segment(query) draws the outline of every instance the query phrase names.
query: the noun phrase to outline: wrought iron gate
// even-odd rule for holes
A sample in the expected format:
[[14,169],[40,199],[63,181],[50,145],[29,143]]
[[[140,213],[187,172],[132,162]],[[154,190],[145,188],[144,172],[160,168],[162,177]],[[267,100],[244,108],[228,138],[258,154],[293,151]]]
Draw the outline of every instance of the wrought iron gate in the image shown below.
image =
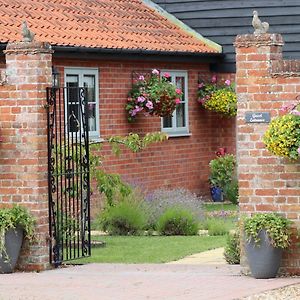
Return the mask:
[[83,257],[90,256],[91,251],[90,244],[90,188],[89,155],[89,134],[87,118],[87,107],[88,103],[85,99],[85,88],[71,87],[66,88],[47,88],[48,128],[48,174],[49,196],[49,221],[50,243],[50,262],[56,266],[60,265],[63,261],[67,261]]

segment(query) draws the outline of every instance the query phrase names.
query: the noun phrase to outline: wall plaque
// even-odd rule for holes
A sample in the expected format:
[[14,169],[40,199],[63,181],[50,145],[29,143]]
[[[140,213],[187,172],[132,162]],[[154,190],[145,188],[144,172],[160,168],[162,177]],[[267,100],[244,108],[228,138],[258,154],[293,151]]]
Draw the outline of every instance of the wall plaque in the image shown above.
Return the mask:
[[268,112],[246,112],[245,115],[245,119],[246,123],[269,123],[271,119],[270,113]]

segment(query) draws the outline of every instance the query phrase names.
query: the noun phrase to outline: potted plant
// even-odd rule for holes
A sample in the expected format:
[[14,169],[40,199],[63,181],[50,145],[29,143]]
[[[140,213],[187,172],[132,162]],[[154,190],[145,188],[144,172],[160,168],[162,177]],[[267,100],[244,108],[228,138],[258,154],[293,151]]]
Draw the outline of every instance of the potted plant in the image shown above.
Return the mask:
[[237,110],[237,99],[235,91],[234,86],[229,79],[225,80],[223,83],[219,83],[215,74],[209,83],[199,82],[198,87],[198,101],[201,105],[204,108],[211,111],[214,111],[228,117],[236,116]]
[[11,208],[4,208],[0,209],[0,273],[11,273],[14,269],[18,259],[23,240],[23,236],[31,241],[33,239],[34,229],[35,220],[26,209],[20,206],[15,205]]
[[209,178],[211,195],[214,202],[222,202],[224,199],[224,194],[229,189],[228,187],[233,183],[235,175],[235,170],[236,162],[234,154],[226,154],[226,149],[221,147],[217,153],[218,157],[210,161],[209,165],[210,169],[210,176]]
[[266,146],[269,151],[277,156],[289,158],[291,160],[295,160],[299,159],[300,153],[300,106],[299,101],[282,107],[281,111],[283,114],[275,118],[271,121],[267,130],[264,135],[263,140]]
[[151,115],[156,115],[162,117],[170,116],[180,102],[182,97],[182,93],[181,89],[177,88],[169,79],[171,74],[165,73],[161,76],[159,70],[153,69],[150,76],[151,77],[147,78],[141,74],[138,79],[137,79],[128,95],[127,103],[125,108],[128,115],[128,119],[130,122],[134,121],[138,113],[143,113]]
[[291,233],[290,226],[291,222],[286,218],[275,213],[258,213],[244,220],[245,245],[245,249],[251,273],[254,278],[274,278],[278,271],[281,262],[282,250],[286,248],[290,245],[290,239]]

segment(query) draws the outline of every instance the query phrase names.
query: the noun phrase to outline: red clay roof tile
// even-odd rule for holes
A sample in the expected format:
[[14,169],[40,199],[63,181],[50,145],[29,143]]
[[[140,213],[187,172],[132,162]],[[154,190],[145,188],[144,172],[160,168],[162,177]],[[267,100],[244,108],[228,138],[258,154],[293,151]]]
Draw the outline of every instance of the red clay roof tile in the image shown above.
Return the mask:
[[115,49],[165,51],[172,52],[219,53],[218,49],[208,44],[204,40],[193,35],[178,25],[168,19],[160,13],[140,0],[49,0],[2,0],[0,4],[0,42],[4,43],[21,40],[21,22],[27,20],[30,30],[34,32],[37,40],[50,42],[52,45]]

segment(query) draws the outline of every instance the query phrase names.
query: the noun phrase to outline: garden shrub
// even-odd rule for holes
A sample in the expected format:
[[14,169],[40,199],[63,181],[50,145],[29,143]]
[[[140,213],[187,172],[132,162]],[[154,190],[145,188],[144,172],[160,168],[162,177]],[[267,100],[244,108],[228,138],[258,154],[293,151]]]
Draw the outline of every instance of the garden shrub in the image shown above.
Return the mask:
[[201,199],[195,194],[187,190],[183,189],[176,189],[172,190],[164,189],[157,189],[146,197],[144,205],[146,211],[149,216],[149,227],[154,229],[160,216],[168,209],[174,207],[185,209],[191,211],[197,220],[200,221],[204,219],[204,212]]
[[234,180],[228,184],[225,188],[224,190],[225,194],[225,198],[227,199],[234,204],[238,204],[239,193],[238,182],[237,180]]
[[229,233],[229,223],[222,219],[208,218],[204,223],[203,229],[209,230],[208,231],[208,235],[212,236],[225,235]]
[[233,234],[228,235],[226,244],[224,252],[224,257],[228,264],[239,264],[240,262],[240,236],[238,231]]
[[98,216],[98,224],[100,224],[102,230],[107,231],[111,235],[136,235],[141,233],[147,223],[147,217],[143,209],[140,204],[127,199],[118,203],[114,206],[107,206],[105,210]]
[[189,210],[183,209],[179,207],[174,207],[166,210],[160,217],[157,224],[157,229],[160,234],[165,235],[186,235],[184,236],[191,235],[198,235],[198,223],[195,217]]
[[216,158],[210,161],[209,165],[210,169],[210,178],[209,178],[211,186],[213,186],[221,188],[224,190],[233,180],[235,176],[236,160],[235,156],[232,154],[226,154],[224,155]]

